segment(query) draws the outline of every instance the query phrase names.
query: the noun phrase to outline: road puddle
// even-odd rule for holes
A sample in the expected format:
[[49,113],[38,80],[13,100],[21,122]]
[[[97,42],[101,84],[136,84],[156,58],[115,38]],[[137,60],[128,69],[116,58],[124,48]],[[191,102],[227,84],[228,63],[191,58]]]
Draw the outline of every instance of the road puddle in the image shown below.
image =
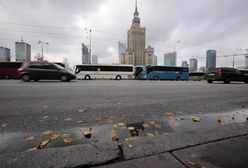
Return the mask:
[[41,150],[36,148],[38,145],[49,140],[49,143],[43,148],[60,147],[64,147],[70,145],[85,144],[104,143],[111,142],[114,140],[119,142],[119,144],[123,144],[130,139],[142,137],[155,137],[156,135],[165,134],[176,132],[182,132],[200,129],[217,127],[223,125],[238,123],[242,123],[247,122],[248,118],[248,111],[243,110],[243,111],[227,113],[203,114],[188,116],[175,116],[171,113],[166,115],[163,117],[154,116],[154,121],[147,120],[142,122],[124,123],[111,123],[113,124],[106,123],[90,126],[86,126],[69,129],[61,130],[44,130],[44,132],[40,132],[30,133],[26,132],[4,133],[0,134],[0,154],[14,152],[26,151],[30,149]]

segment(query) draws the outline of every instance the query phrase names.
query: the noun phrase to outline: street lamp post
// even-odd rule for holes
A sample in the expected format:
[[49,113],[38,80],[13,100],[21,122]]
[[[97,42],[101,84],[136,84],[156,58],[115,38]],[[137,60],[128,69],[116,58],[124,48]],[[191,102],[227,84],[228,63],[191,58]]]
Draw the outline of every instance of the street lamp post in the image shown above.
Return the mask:
[[92,62],[92,48],[91,35],[92,30],[89,30],[90,34],[89,39],[90,46],[89,55],[89,64],[93,63]]
[[45,43],[40,40],[39,39],[38,44],[42,45],[41,46],[41,57],[43,61],[44,56],[43,55],[43,45],[49,45],[49,43]]

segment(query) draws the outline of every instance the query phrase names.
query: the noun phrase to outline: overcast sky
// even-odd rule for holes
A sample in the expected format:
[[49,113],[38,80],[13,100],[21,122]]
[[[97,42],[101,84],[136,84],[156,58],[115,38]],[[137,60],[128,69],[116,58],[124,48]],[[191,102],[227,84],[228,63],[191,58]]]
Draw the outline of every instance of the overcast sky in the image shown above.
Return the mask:
[[[22,36],[24,40],[32,45],[32,57],[40,51],[40,46],[36,43],[40,40],[44,42],[48,42],[49,46],[44,46],[44,57],[50,61],[62,61],[66,56],[72,66],[78,64],[82,63],[81,43],[89,44],[89,29],[92,29],[92,53],[98,55],[100,63],[118,63],[118,41],[126,42],[127,36],[127,31],[130,27],[133,16],[135,0],[0,0],[0,46],[11,48],[12,59],[15,60],[14,41],[20,41]],[[163,65],[163,54],[172,51],[174,43],[179,40],[182,42],[176,44],[176,49],[178,53],[178,65],[181,65],[182,60],[188,60],[193,57],[199,57],[199,67],[205,65],[206,60],[205,58],[207,49],[217,49],[217,56],[230,55],[234,53],[246,53],[238,49],[244,49],[248,48],[248,0],[138,0],[138,9],[140,14],[142,27],[146,27],[146,45],[152,45],[155,49],[155,53],[158,57],[158,63]],[[217,66],[232,66],[232,57],[219,57],[217,60]],[[244,56],[235,57],[235,62],[236,66],[244,66]]]

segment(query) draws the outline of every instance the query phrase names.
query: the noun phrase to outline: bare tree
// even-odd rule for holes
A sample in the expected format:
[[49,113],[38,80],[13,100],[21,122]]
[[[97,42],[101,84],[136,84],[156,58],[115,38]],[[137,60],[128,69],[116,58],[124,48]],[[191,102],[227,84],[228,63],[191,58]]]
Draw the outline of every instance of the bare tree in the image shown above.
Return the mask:
[[43,61],[44,60],[43,56],[39,53],[38,53],[34,56],[34,60],[37,61]]
[[63,64],[65,65],[65,68],[69,69],[70,68],[70,64],[66,56],[63,60]]

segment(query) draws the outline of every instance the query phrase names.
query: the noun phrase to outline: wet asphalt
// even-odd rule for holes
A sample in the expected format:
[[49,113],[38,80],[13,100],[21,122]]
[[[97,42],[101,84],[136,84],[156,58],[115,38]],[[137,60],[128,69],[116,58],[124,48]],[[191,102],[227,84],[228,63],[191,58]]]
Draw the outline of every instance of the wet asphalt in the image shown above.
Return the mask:
[[[218,125],[218,118],[224,115],[229,118],[227,121],[236,122],[246,122],[248,105],[248,85],[242,83],[224,84],[220,83],[208,84],[204,81],[195,82],[193,81],[126,81],[104,80],[86,81],[82,80],[63,83],[59,81],[24,82],[17,80],[0,80],[0,143],[4,144],[0,150],[0,153],[25,150],[48,138],[42,132],[47,130],[51,130],[64,134],[71,134],[73,141],[71,144],[90,143],[100,141],[108,141],[111,130],[116,130],[121,141],[129,137],[134,137],[138,132],[139,136],[152,136],[158,134],[197,129]],[[82,132],[90,127],[94,129],[97,133],[92,139],[82,138]],[[192,122],[192,116],[201,116],[201,121],[196,123]],[[22,139],[30,136],[35,136],[37,140],[30,142]],[[63,139],[61,139],[52,145],[56,147],[63,146]],[[167,119],[172,115],[173,119],[173,124]],[[135,131],[128,130],[128,127],[135,127]]]

